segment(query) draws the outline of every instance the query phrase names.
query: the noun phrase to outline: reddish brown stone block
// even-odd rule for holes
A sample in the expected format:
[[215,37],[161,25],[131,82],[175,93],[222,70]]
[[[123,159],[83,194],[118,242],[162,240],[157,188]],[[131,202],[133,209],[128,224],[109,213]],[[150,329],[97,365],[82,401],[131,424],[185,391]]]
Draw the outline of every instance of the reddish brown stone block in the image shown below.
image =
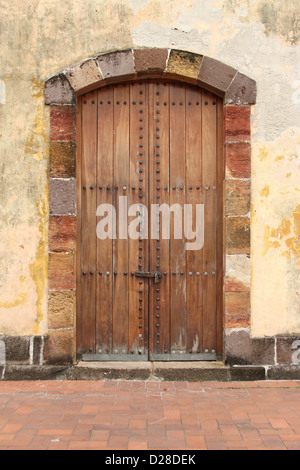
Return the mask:
[[60,141],[50,141],[50,178],[75,178],[76,174],[76,142]]
[[49,290],[68,290],[75,289],[76,285],[75,272],[75,258],[73,254],[53,253],[49,253]]
[[250,211],[250,180],[230,180],[226,182],[226,216],[243,216],[247,215]]
[[57,141],[76,141],[76,110],[74,106],[51,106],[50,111],[50,140]]
[[227,143],[225,146],[225,154],[226,174],[226,178],[243,178],[247,179],[251,177],[251,147],[250,143],[238,143]]
[[227,292],[225,296],[225,328],[245,328],[250,326],[250,292]]
[[72,364],[75,359],[75,334],[74,329],[59,329],[49,330],[47,339],[45,343],[45,352],[44,356],[46,364]]
[[49,220],[49,251],[54,252],[74,252],[76,249],[76,217],[72,216],[51,216]]
[[225,128],[225,138],[226,142],[235,141],[243,142],[250,141],[251,135],[251,110],[250,106],[225,106],[225,120],[224,124]]
[[168,57],[168,49],[142,49],[140,50],[135,50],[134,52],[135,64],[135,68],[136,72],[141,73],[145,73],[155,71],[159,71],[161,72],[165,71]]
[[228,217],[226,220],[226,254],[250,254],[250,221],[248,217]]

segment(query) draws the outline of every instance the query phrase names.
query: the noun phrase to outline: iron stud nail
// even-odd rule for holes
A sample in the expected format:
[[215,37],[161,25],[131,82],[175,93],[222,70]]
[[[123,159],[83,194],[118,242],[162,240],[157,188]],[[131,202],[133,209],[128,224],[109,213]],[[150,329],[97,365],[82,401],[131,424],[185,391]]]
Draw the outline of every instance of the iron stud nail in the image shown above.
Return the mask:
[[83,190],[86,190],[86,186],[83,186]]

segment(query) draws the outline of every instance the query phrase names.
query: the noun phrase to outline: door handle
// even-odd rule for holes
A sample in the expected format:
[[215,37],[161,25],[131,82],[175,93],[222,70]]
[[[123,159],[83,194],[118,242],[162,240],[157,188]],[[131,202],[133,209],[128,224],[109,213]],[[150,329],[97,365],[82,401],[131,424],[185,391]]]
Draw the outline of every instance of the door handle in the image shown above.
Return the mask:
[[141,272],[137,271],[139,272],[135,272],[135,276],[137,277],[146,278],[154,278],[154,280],[155,284],[156,284],[160,283],[162,276],[161,272],[156,271],[150,272]]

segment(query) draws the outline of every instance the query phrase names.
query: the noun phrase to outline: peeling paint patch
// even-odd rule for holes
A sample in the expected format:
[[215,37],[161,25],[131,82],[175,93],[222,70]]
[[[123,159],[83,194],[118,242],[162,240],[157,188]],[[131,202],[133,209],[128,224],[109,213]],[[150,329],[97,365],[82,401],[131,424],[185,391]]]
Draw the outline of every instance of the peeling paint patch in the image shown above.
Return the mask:
[[262,146],[264,147],[259,148],[259,152],[258,157],[260,160],[260,161],[264,161],[268,156],[268,150],[267,152],[266,146]]
[[225,13],[236,15],[242,22],[249,23],[256,21],[261,22],[265,28],[265,33],[268,37],[273,34],[282,38],[287,42],[292,45],[298,44],[300,41],[300,28],[299,5],[299,0],[289,0],[284,2],[281,0],[255,0],[224,0],[218,0],[218,4],[224,4]]
[[264,187],[260,192],[260,196],[266,198],[268,198],[270,193],[270,188],[268,185]]
[[286,256],[289,260],[292,257],[296,258],[297,265],[300,265],[300,205],[298,205],[290,218],[284,218],[281,224],[277,228],[273,228],[268,226],[265,227],[264,238],[265,249],[264,250],[263,255],[266,256],[271,248],[279,249],[282,256]]
[[[36,287],[37,303],[36,305],[37,309],[37,319],[33,330],[33,334],[37,334],[40,333],[39,326],[43,319],[43,304],[46,298],[47,280],[48,275],[47,254],[47,228],[48,206],[48,202],[44,200],[37,203],[38,214],[40,218],[39,229],[41,237],[38,247],[35,261],[29,266],[30,273]],[[47,187],[44,194],[48,194],[48,189]]]

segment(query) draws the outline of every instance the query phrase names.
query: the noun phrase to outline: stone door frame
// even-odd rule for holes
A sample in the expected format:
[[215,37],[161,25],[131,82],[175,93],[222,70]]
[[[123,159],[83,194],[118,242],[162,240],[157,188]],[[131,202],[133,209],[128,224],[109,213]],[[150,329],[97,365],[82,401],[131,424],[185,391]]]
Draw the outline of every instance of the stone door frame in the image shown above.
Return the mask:
[[79,144],[76,129],[79,117],[76,104],[78,96],[108,84],[144,78],[169,78],[199,86],[223,98],[224,102],[224,262],[223,300],[224,360],[228,362],[240,363],[235,353],[236,343],[232,344],[232,334],[242,329],[244,335],[239,345],[242,354],[243,344],[251,349],[250,328],[250,275],[251,271],[250,230],[251,166],[251,106],[256,103],[256,83],[250,78],[231,67],[209,57],[173,49],[130,49],[100,55],[68,68],[45,81],[45,104],[50,106],[50,124],[49,217],[49,331],[45,349],[45,362],[54,364],[75,362],[76,356],[76,263],[78,252],[76,248],[77,229],[76,218],[76,194],[79,181],[76,177],[76,148]]

